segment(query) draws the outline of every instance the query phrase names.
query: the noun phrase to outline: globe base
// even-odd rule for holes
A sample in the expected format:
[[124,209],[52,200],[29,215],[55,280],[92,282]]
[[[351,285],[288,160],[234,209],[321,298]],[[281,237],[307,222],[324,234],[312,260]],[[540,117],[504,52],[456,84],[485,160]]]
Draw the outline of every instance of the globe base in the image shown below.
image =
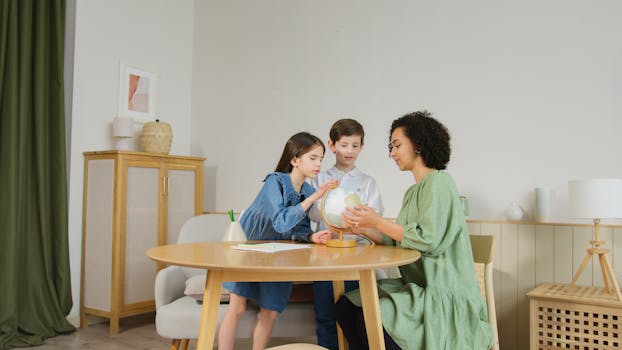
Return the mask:
[[326,246],[328,247],[337,248],[350,248],[355,247],[357,243],[356,240],[352,240],[348,239],[349,240],[335,239],[331,239],[326,242]]

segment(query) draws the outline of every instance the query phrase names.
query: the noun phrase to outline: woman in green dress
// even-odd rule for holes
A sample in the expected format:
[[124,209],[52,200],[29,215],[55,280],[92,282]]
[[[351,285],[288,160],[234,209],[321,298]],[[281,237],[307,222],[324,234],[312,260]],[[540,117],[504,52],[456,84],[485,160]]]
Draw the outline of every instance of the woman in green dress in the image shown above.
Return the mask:
[[[416,182],[405,193],[401,209],[395,223],[382,218],[371,208],[361,204],[343,215],[344,221],[357,233],[363,234],[379,244],[391,245],[406,249],[415,249],[421,252],[422,257],[418,261],[399,267],[402,278],[377,281],[386,349],[460,349],[479,350],[490,349],[493,343],[492,331],[487,321],[487,310],[476,279],[468,231],[457,188],[451,176],[443,171],[450,159],[450,137],[447,128],[436,120],[426,110],[405,115],[393,121],[389,146],[390,155],[401,171],[411,171]],[[337,303],[337,319],[352,349],[369,349],[358,289],[341,297]]]

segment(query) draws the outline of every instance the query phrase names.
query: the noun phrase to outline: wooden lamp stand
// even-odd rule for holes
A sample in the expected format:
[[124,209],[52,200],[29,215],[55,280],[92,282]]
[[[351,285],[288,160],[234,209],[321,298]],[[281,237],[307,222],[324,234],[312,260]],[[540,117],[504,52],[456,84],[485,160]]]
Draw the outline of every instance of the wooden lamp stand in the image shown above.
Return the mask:
[[604,283],[604,287],[608,294],[612,292],[616,294],[618,300],[622,302],[622,295],[613,271],[607,259],[607,255],[610,250],[600,247],[605,244],[605,241],[601,241],[599,235],[600,219],[594,219],[593,239],[589,243],[593,246],[587,249],[587,253],[576,273],[574,275],[571,283],[567,286],[566,290],[570,290],[575,286],[576,282],[593,256],[593,255],[597,254],[601,269]]

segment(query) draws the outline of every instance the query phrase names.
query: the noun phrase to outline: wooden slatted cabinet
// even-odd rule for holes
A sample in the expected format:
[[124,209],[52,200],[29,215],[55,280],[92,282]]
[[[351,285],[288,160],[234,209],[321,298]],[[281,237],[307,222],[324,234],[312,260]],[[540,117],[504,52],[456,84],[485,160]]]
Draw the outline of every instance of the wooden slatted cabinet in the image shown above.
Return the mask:
[[194,157],[161,155],[141,152],[119,151],[84,152],[85,162],[83,219],[81,295],[81,327],[88,326],[88,315],[110,318],[110,335],[118,334],[120,318],[153,311],[155,307],[153,290],[156,272],[160,267],[145,256],[146,250],[154,246],[175,243],[181,225],[192,216],[201,214],[203,210],[203,168],[204,158]]
[[615,294],[607,293],[602,287],[582,286],[576,286],[570,290],[566,290],[566,284],[544,283],[527,294],[530,300],[530,350],[562,349],[593,350],[618,350],[622,348],[622,302],[617,300]]

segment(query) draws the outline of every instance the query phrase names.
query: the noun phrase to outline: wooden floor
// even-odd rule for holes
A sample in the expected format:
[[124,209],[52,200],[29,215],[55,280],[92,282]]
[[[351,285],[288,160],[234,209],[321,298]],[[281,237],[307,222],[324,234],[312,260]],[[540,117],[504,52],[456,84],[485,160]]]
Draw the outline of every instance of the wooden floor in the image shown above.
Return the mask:
[[[89,350],[102,349],[110,350],[145,349],[156,349],[169,350],[171,342],[170,339],[161,338],[155,331],[154,314],[147,314],[122,319],[120,326],[120,331],[118,335],[113,337],[109,336],[108,326],[107,322],[91,325],[85,329],[78,329],[76,332],[47,339],[42,346],[22,348],[19,349],[45,350],[56,350],[79,349]],[[269,346],[273,346],[298,342],[315,343],[315,337],[307,338],[284,338],[272,339]],[[236,342],[235,350],[240,350],[251,349],[251,340],[241,339]],[[196,349],[196,340],[192,340],[189,345],[189,349]]]

